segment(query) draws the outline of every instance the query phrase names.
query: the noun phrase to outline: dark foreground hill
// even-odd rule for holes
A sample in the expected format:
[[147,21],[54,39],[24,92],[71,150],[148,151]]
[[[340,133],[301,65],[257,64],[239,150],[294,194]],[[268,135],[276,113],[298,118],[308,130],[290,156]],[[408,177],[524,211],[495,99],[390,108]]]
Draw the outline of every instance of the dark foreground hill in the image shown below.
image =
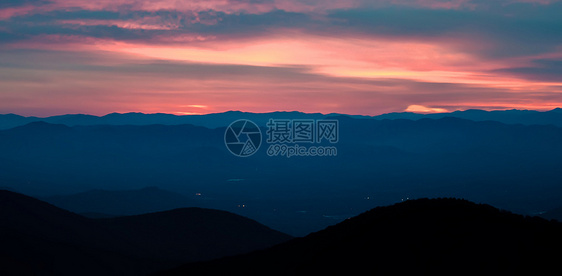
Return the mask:
[[205,260],[248,252],[265,248],[290,239],[287,235],[268,228],[252,220],[224,211],[196,208],[187,208],[142,215],[104,219],[89,219],[56,207],[36,199],[0,189],[0,275],[144,275],[148,273],[176,266],[182,263]]
[[420,199],[408,201],[387,207],[379,207],[318,232],[258,252],[206,262],[190,264],[157,275],[365,275],[404,275],[411,273],[419,275],[509,275],[516,272],[539,276],[551,269],[558,272],[562,242],[562,224],[534,217],[525,217],[502,211],[488,205],[475,204],[465,200],[447,199]]
[[74,194],[53,196],[41,198],[43,200],[60,208],[84,215],[87,214],[105,214],[109,216],[130,215],[135,215],[188,207],[203,207],[196,205],[201,203],[181,194],[161,189],[157,187],[146,187],[141,189],[127,190],[107,190],[97,189]]
[[539,216],[546,219],[553,220],[561,221],[562,223],[562,207],[558,207],[547,211],[538,215]]

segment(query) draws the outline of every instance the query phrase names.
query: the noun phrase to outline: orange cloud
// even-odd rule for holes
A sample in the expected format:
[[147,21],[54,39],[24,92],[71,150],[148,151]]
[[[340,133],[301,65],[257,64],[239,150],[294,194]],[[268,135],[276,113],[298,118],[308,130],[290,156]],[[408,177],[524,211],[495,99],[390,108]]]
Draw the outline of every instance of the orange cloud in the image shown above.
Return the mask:
[[424,113],[443,113],[450,112],[446,109],[442,108],[434,108],[428,107],[421,105],[410,105],[404,110],[405,112]]

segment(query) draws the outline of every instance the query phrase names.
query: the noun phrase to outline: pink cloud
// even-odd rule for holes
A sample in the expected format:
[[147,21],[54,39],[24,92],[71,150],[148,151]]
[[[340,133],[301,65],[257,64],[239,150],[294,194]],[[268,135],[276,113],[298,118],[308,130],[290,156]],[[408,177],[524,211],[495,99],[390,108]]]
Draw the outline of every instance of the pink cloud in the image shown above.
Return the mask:
[[[292,32],[288,35],[279,33],[258,39],[226,41],[199,39],[205,46],[182,45],[167,46],[115,41],[77,36],[42,35],[14,47],[32,49],[37,48],[77,53],[59,60],[56,55],[44,64],[56,64],[64,60],[81,68],[96,65],[106,69],[68,71],[45,65],[46,69],[36,68],[23,71],[14,68],[10,73],[24,81],[3,81],[4,92],[0,99],[4,103],[11,102],[12,109],[29,110],[29,115],[52,115],[53,110],[68,110],[68,105],[83,112],[101,115],[115,111],[122,112],[210,113],[227,111],[236,108],[244,111],[261,112],[280,110],[298,110],[308,112],[363,114],[370,115],[407,110],[419,112],[431,112],[471,108],[494,109],[498,107],[513,108],[551,109],[562,104],[562,97],[552,93],[561,92],[562,83],[543,83],[492,70],[529,64],[530,57],[487,62],[438,40],[431,42],[390,40],[386,38],[374,39],[339,39]],[[176,64],[179,71],[163,71],[152,63]],[[76,56],[103,53],[102,57],[76,60]],[[206,71],[195,71],[190,64],[197,64],[202,68],[217,67]],[[17,104],[18,94],[30,99],[24,104]],[[108,22],[77,21],[72,24],[95,24]],[[41,76],[36,85],[29,84],[32,76]],[[267,73],[268,68],[286,68]],[[197,40],[193,37],[179,37],[178,39]],[[136,24],[146,24],[150,21],[143,21]],[[243,73],[248,67],[253,69]]]
[[[327,10],[354,8],[370,5],[404,5],[436,9],[452,9],[471,8],[472,1],[404,0],[380,1],[373,4],[367,1],[266,1],[252,4],[242,1],[174,1],[106,0],[96,1],[56,0],[51,4],[13,8],[0,10],[0,20],[30,13],[76,9],[116,11],[120,12],[174,10],[181,14],[171,19],[154,15],[130,19],[68,19],[55,21],[71,31],[85,26],[113,26],[136,33],[155,33],[147,31],[170,31],[128,40],[116,38],[100,38],[86,35],[40,34],[2,46],[6,51],[39,49],[45,53],[34,57],[34,64],[27,67],[0,67],[2,90],[0,97],[0,113],[26,111],[28,115],[51,115],[55,112],[69,112],[73,110],[100,115],[117,111],[163,112],[180,114],[209,113],[231,110],[233,106],[244,111],[263,112],[279,110],[298,110],[308,112],[332,112],[373,115],[393,111],[438,112],[472,108],[493,109],[528,108],[545,110],[562,105],[562,81],[537,81],[504,69],[534,66],[533,61],[539,59],[561,59],[560,49],[547,53],[490,59],[477,54],[496,48],[496,41],[472,35],[451,36],[395,35],[368,34],[334,28],[336,35],[297,27],[287,28],[272,27],[257,35],[179,31],[182,24],[197,23],[212,25],[219,23],[216,19],[200,18],[198,12],[211,10],[234,14],[241,12],[259,14],[279,9],[321,16]],[[22,55],[15,63],[19,64],[30,58]],[[548,4],[553,1],[532,1],[538,4]]]
[[0,9],[0,20],[5,20],[15,16],[18,16],[27,14],[37,9],[35,6],[20,6],[22,7],[17,7]]

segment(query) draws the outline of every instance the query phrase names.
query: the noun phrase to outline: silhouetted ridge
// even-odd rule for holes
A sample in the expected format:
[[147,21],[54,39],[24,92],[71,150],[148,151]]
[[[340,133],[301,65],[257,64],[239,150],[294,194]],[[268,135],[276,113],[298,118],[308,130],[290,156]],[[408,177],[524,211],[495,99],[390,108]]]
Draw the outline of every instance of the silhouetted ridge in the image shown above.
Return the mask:
[[[22,194],[5,190],[0,190],[0,213],[1,223],[3,227],[15,227],[22,226],[21,231],[33,231],[33,228],[44,227],[56,228],[58,222],[65,224],[71,221],[83,222],[87,220],[81,216],[76,214],[56,207],[50,204]],[[54,235],[62,229],[51,229]]]
[[119,215],[133,215],[168,210],[185,207],[190,207],[194,206],[193,200],[181,194],[172,192],[155,187],[147,187],[142,189],[132,190],[107,190],[97,189],[75,194],[59,196],[53,196],[42,199],[60,208],[78,213],[96,213],[114,216]]
[[560,252],[562,228],[561,224],[534,217],[526,217],[499,210],[488,205],[477,204],[464,200],[446,198],[412,200],[386,207],[379,207],[320,231],[259,252],[207,262],[186,265],[173,271],[165,272],[159,275],[218,275],[225,273],[240,275],[356,275],[367,273],[375,275],[405,274],[442,275],[507,275],[511,273],[541,273],[557,267],[562,253]]
[[540,217],[547,219],[556,220],[560,222],[562,222],[562,207],[558,207],[560,208],[555,208],[539,214]]
[[61,209],[33,198],[12,192],[0,190],[0,275],[145,275],[150,272],[173,267],[186,262],[198,261],[239,254],[265,248],[290,239],[289,236],[264,226],[255,221],[224,211],[196,208],[178,209],[141,215],[103,219],[89,219]]
[[67,126],[63,124],[55,124],[42,121],[35,121],[22,126],[16,127],[15,126],[14,130],[23,130],[44,131],[60,131],[71,130],[71,127]]
[[[139,245],[139,249],[143,252],[150,252],[144,257],[157,257],[176,261],[187,260],[196,261],[216,258],[217,254],[225,256],[250,252],[257,249],[262,249],[289,239],[288,235],[273,230],[253,220],[225,211],[192,207],[139,215],[102,219],[98,220],[109,228],[128,234],[126,240],[137,241],[143,241]],[[158,252],[157,256],[151,252]]]

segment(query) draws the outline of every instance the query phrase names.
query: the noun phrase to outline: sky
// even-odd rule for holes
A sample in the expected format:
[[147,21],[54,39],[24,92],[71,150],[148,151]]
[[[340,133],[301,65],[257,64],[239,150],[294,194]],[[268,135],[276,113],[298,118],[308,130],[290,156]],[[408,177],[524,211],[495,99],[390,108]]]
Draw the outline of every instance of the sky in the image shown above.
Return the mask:
[[370,115],[408,111],[426,113],[473,109],[495,110],[514,109],[550,110],[562,106],[562,2],[551,0],[453,0],[207,0],[183,1],[179,0],[0,0],[0,114],[13,113],[28,116],[47,116],[79,113],[96,115],[131,112],[185,114],[203,114],[237,110],[252,112],[292,111]]

